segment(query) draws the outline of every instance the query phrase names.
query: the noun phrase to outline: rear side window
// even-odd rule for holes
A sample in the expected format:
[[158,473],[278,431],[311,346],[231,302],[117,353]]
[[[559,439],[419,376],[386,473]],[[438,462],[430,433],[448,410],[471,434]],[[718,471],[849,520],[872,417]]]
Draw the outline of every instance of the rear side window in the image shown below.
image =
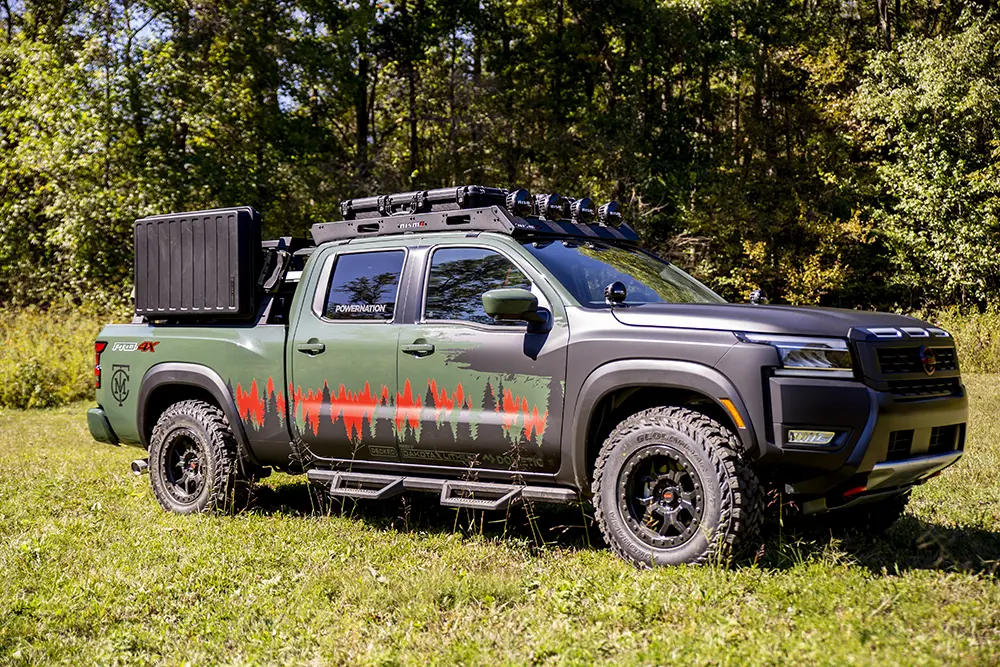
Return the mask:
[[392,320],[397,297],[399,281],[404,259],[404,251],[388,251],[346,254],[338,256],[331,274],[323,316],[332,320]]
[[424,316],[425,320],[454,320],[488,324],[515,324],[519,323],[496,322],[483,311],[482,295],[493,288],[518,287],[530,290],[532,286],[530,280],[504,256],[496,252],[481,248],[443,248],[435,251],[432,258],[427,290]]

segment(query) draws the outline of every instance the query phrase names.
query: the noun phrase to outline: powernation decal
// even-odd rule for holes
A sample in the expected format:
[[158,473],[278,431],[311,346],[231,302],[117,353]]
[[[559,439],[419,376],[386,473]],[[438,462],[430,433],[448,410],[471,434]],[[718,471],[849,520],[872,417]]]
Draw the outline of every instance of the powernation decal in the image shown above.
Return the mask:
[[254,378],[247,390],[238,382],[234,391],[234,397],[241,420],[260,431],[272,417],[283,423],[287,406],[300,429],[319,436],[323,422],[342,429],[343,437],[355,444],[395,441],[419,443],[429,429],[434,430],[432,440],[439,441],[443,436],[453,442],[475,439],[480,428],[499,428],[507,440],[514,444],[533,441],[540,446],[547,426],[550,394],[540,405],[503,384],[503,378],[486,381],[479,398],[480,410],[474,409],[475,399],[460,383],[451,389],[430,378],[424,398],[415,392],[409,379],[405,380],[402,391],[393,395],[384,384],[375,391],[367,381],[359,391],[352,391],[342,384],[334,392],[327,381],[317,389],[288,386],[289,407],[283,393],[275,390],[273,378],[268,377],[263,393]]
[[335,314],[387,314],[388,310],[388,304],[337,304],[335,307]]

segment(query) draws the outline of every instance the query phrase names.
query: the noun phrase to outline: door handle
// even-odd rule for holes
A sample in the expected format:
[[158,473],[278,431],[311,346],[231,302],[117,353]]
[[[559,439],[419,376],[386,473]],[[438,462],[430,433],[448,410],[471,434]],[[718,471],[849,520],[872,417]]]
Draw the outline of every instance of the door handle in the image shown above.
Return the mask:
[[427,356],[433,353],[435,349],[434,344],[422,343],[415,343],[411,344],[406,344],[401,346],[402,352],[420,357]]
[[325,351],[325,344],[314,340],[307,342],[298,344],[296,349],[299,351],[312,356],[319,354]]

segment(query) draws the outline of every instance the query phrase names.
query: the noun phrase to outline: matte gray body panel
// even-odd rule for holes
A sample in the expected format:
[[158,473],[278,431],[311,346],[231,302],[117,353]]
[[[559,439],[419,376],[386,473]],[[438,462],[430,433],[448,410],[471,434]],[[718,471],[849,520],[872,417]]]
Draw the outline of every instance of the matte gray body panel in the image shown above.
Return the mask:
[[814,307],[740,304],[646,304],[615,309],[615,316],[621,323],[632,326],[684,328],[688,329],[799,335],[847,337],[851,328],[861,326],[877,328],[884,327],[910,327],[929,326],[917,319],[897,314]]

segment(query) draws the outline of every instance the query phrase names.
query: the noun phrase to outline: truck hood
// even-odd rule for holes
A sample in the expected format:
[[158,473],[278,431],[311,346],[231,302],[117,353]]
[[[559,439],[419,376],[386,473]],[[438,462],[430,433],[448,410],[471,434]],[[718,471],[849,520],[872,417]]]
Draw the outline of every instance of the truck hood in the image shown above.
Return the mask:
[[850,329],[856,327],[872,328],[887,327],[926,327],[931,325],[914,318],[889,313],[810,307],[742,304],[645,304],[613,308],[614,316],[623,324],[631,326],[662,327],[719,330],[738,332],[847,337]]

